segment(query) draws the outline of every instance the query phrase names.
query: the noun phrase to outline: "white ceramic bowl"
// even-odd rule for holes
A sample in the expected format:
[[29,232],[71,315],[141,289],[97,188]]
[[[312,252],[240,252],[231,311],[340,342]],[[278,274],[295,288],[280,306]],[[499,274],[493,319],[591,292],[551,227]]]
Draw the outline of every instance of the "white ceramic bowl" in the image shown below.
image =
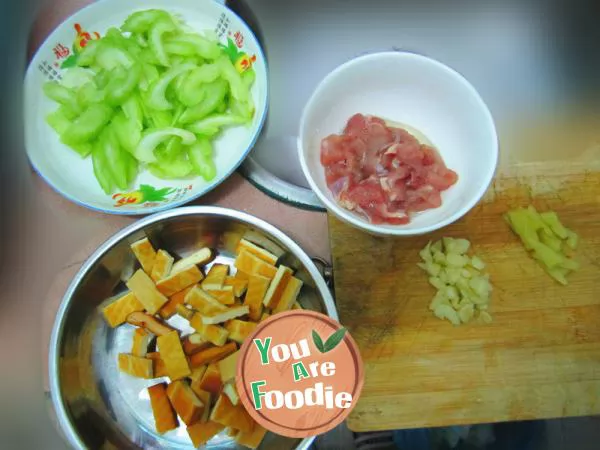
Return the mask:
[[[268,106],[268,85],[266,59],[256,38],[246,24],[233,12],[226,7],[214,1],[180,0],[104,0],[92,4],[80,10],[67,19],[53,31],[39,49],[28,68],[25,80],[25,99],[24,104],[25,142],[28,156],[34,168],[47,183],[59,193],[72,201],[92,209],[111,214],[147,214],[182,205],[210,191],[230,175],[240,164],[252,148],[263,126]],[[46,122],[45,117],[57,108],[57,104],[47,98],[42,91],[43,83],[53,78],[62,71],[61,67],[67,59],[77,57],[75,41],[79,38],[76,27],[95,38],[97,32],[101,37],[108,28],[121,25],[126,17],[133,12],[153,8],[163,9],[183,19],[187,26],[197,32],[212,31],[221,34],[220,41],[227,46],[229,39],[238,49],[238,57],[244,53],[254,60],[252,66],[257,76],[251,90],[256,109],[252,124],[247,127],[233,127],[220,134],[214,143],[217,176],[208,183],[200,177],[172,180],[165,180],[155,177],[146,170],[141,170],[133,185],[125,192],[114,192],[111,196],[104,193],[94,176],[91,157],[83,159],[72,150],[61,143],[57,134]]]
[[[498,157],[498,141],[492,116],[475,89],[459,73],[436,61],[416,54],[396,52],[385,52],[358,57],[336,68],[320,83],[306,105],[301,118],[298,145],[299,156],[304,173],[311,187],[328,209],[343,221],[372,233],[386,235],[413,235],[427,233],[445,226],[459,219],[477,203],[486,191],[494,175]],[[458,182],[442,193],[442,206],[412,216],[410,223],[405,225],[375,225],[358,215],[339,206],[326,185],[325,173],[320,161],[320,141],[331,133],[341,133],[348,119],[356,113],[369,114],[406,125],[419,131],[437,148],[448,168],[453,169],[459,176]]]

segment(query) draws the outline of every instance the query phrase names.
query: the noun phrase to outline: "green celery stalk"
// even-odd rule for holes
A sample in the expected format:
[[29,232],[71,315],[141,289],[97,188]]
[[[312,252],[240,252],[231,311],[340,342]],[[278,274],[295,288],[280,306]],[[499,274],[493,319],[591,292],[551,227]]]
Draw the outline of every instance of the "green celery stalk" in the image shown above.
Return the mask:
[[169,16],[169,19],[160,19],[153,24],[148,32],[148,36],[149,48],[150,48],[161,65],[165,66],[169,66],[169,58],[163,43],[163,35],[177,30],[177,28]]
[[96,139],[92,144],[92,157],[93,169],[95,176],[104,192],[107,194],[111,194],[114,188],[115,184],[112,178],[112,175],[105,154],[101,139]]
[[231,125],[237,125],[245,122],[244,118],[229,114],[219,114],[210,116],[186,126],[186,128],[196,134],[207,136],[211,136],[215,134],[214,130],[218,130],[223,127]]
[[196,54],[204,59],[213,60],[217,59],[221,54],[221,50],[216,42],[206,39],[199,35],[187,33],[189,34],[180,34],[169,38],[164,42],[173,43],[188,43],[194,46],[196,50]]
[[163,10],[151,9],[149,10],[139,11],[129,15],[121,27],[122,31],[128,31],[133,33],[142,34],[148,31],[153,24],[160,19],[171,19],[170,14]]
[[172,109],[173,105],[166,99],[166,91],[170,83],[178,76],[195,68],[194,64],[183,64],[179,66],[173,67],[160,76],[160,78],[153,83],[149,88],[146,102],[148,107],[158,110],[165,110]]
[[220,69],[221,76],[229,83],[231,94],[235,99],[241,102],[247,102],[249,95],[249,89],[246,85],[228,57],[223,56],[218,59],[217,63]]
[[212,157],[213,151],[212,146],[209,140],[200,138],[193,144],[187,148],[187,154],[190,162],[191,162],[194,172],[202,177],[206,181],[211,181],[216,175],[216,167]]
[[203,91],[204,99],[199,103],[183,112],[179,119],[179,123],[184,124],[188,124],[200,120],[204,118],[213,112],[223,103],[229,89],[228,84],[224,79],[218,79],[213,82],[203,86]]
[[67,88],[58,83],[54,81],[50,81],[43,84],[42,90],[48,97],[59,104],[68,106],[74,111],[80,113],[81,109],[77,103],[77,99],[76,92],[72,89]]
[[219,77],[220,72],[219,67],[215,64],[206,64],[194,69],[188,73],[183,81],[177,94],[178,99],[186,106],[191,106],[195,105],[201,101],[206,94],[199,88],[206,83],[211,83]]
[[123,103],[132,93],[137,86],[140,78],[141,69],[139,64],[135,64],[126,70],[121,68],[125,72],[121,73],[116,69],[113,70],[114,74],[108,83],[106,89],[106,100],[110,105],[117,106]]
[[101,145],[112,176],[112,178],[119,189],[124,190],[128,188],[127,177],[127,163],[125,157],[113,130],[112,125],[105,128],[100,138]]
[[93,104],[86,109],[71,125],[65,132],[61,134],[61,141],[68,145],[75,145],[90,141],[97,136],[102,129],[110,120],[113,114],[113,109],[103,104]]
[[194,134],[186,130],[175,128],[162,128],[160,129],[150,129],[144,132],[143,136],[138,145],[134,153],[137,160],[142,162],[151,163],[156,161],[156,157],[153,150],[160,144],[170,137],[177,136],[181,138],[184,145],[189,145],[196,141]]

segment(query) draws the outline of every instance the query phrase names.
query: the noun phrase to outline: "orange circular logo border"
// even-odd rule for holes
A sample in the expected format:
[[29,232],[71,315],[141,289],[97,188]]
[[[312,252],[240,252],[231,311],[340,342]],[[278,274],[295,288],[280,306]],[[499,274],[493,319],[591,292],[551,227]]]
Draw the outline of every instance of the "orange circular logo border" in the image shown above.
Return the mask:
[[240,354],[237,367],[236,385],[242,404],[254,420],[269,431],[285,436],[295,438],[311,437],[327,432],[343,422],[350,413],[358,400],[364,384],[364,367],[357,344],[347,331],[340,342],[345,344],[353,360],[355,382],[352,391],[352,405],[348,408],[336,408],[339,412],[333,417],[329,418],[327,422],[305,428],[293,427],[279,423],[266,416],[261,410],[255,410],[249,383],[246,377],[245,370],[250,351],[253,347],[254,339],[275,324],[291,317],[315,320],[325,324],[333,333],[341,328],[340,324],[324,314],[308,310],[294,310],[276,314],[259,324],[255,330],[246,338],[240,349]]

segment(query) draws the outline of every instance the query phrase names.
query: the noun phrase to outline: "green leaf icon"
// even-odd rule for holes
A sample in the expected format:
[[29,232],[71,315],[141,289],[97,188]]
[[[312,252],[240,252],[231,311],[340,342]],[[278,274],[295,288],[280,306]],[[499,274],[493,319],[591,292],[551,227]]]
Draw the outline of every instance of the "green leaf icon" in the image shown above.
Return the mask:
[[322,339],[318,333],[313,329],[312,334],[313,341],[318,350],[322,353],[326,353],[334,349],[343,339],[347,330],[343,327],[336,331],[323,343]]
[[327,340],[324,345],[324,353],[328,352],[334,349],[343,339],[347,330],[345,330],[347,329],[343,327],[333,333]]
[[314,330],[312,330],[312,335],[313,341],[318,350],[322,353],[325,353],[324,346],[323,342],[319,334]]

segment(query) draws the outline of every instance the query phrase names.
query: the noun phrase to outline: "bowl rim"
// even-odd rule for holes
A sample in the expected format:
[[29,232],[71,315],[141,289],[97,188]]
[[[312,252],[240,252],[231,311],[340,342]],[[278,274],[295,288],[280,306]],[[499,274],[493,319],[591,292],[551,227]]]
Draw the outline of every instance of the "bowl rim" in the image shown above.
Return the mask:
[[[125,227],[110,237],[103,243],[87,258],[71,281],[63,296],[53,324],[49,343],[48,364],[50,395],[59,426],[70,444],[74,447],[82,450],[86,448],[74,427],[68,413],[60,388],[59,344],[63,337],[63,329],[67,310],[70,305],[73,295],[82,280],[94,265],[116,245],[134,233],[154,224],[170,219],[191,216],[219,216],[240,221],[253,226],[283,242],[288,248],[302,263],[313,279],[325,306],[326,314],[334,320],[339,320],[337,309],[332,294],[319,270],[305,251],[290,237],[278,228],[263,220],[247,213],[232,209],[214,206],[189,206],[160,212],[139,220]],[[303,438],[295,450],[307,449],[314,438]]]
[[[303,109],[300,121],[297,143],[298,156],[302,170],[311,188],[331,213],[346,223],[373,234],[399,236],[422,235],[442,228],[460,219],[478,203],[488,189],[494,177],[497,168],[499,156],[499,144],[497,132],[492,114],[476,89],[464,76],[454,69],[432,58],[415,53],[403,51],[383,51],[359,56],[343,63],[330,72],[320,81]],[[458,81],[467,89],[479,108],[482,116],[482,123],[486,123],[492,137],[492,163],[484,175],[484,183],[468,201],[454,213],[445,219],[434,224],[410,229],[406,228],[402,225],[380,225],[372,224],[351,212],[344,209],[329,199],[318,186],[308,166],[304,151],[305,143],[303,137],[303,131],[306,126],[308,111],[312,108],[320,94],[325,90],[325,85],[340,73],[359,63],[374,59],[385,58],[385,57],[424,61],[447,73]]]
[[[26,138],[24,145],[28,160],[33,169],[48,186],[57,193],[68,200],[78,205],[93,211],[112,215],[131,216],[147,215],[171,209],[191,202],[212,191],[229,178],[234,171],[244,162],[255,145],[264,127],[268,113],[270,101],[269,78],[269,71],[268,62],[261,44],[255,34],[240,16],[223,2],[213,1],[216,6],[228,12],[239,20],[244,32],[250,35],[256,44],[260,59],[264,62],[266,83],[265,90],[265,107],[252,137],[247,147],[241,154],[239,160],[230,167],[218,181],[213,184],[209,184],[194,194],[177,201],[145,209],[125,210],[119,210],[114,207],[110,209],[92,205],[78,198],[74,195],[58,188],[43,172],[33,161]],[[58,24],[41,43],[29,61],[24,80],[24,89],[23,102],[27,102],[26,93],[27,81],[31,76],[35,66],[34,62],[39,56],[41,49],[52,39],[56,30],[76,15],[86,10],[98,7],[98,2],[93,2],[75,11]],[[22,115],[26,114],[25,107]]]

